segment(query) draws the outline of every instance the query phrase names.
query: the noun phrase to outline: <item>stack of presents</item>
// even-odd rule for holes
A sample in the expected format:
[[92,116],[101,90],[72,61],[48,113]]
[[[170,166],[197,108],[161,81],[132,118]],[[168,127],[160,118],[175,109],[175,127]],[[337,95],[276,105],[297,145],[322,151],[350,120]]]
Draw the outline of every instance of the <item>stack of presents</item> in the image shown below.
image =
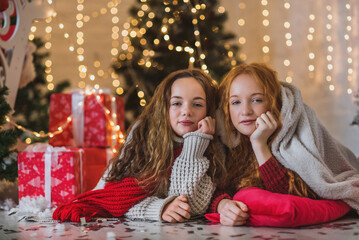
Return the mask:
[[28,196],[32,198],[43,196],[54,206],[69,202],[76,196],[93,189],[105,170],[109,160],[115,156],[123,139],[124,127],[124,100],[118,96],[114,97],[107,93],[91,91],[93,92],[76,92],[69,94],[52,94],[50,104],[49,132],[54,134],[49,139],[49,144],[36,144],[30,145],[22,152],[18,153],[18,171],[19,199]]

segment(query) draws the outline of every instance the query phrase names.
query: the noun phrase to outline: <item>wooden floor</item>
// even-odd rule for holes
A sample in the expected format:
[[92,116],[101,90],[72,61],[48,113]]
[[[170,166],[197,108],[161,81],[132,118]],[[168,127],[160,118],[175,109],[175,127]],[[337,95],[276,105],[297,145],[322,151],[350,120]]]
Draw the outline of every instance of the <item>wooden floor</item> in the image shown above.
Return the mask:
[[132,221],[112,219],[98,223],[94,222],[83,225],[76,223],[36,222],[28,221],[22,216],[15,214],[9,216],[7,211],[0,211],[0,240],[21,239],[61,239],[65,240],[70,239],[84,240],[89,239],[106,239],[110,240],[129,239],[174,239],[178,240],[195,239],[244,239],[267,240],[292,240],[296,239],[317,240],[321,239],[352,240],[359,240],[359,219],[358,215],[350,215],[334,222],[313,226],[297,228],[242,227],[230,227],[209,223],[206,219],[201,219],[184,223],[171,224],[167,223]]

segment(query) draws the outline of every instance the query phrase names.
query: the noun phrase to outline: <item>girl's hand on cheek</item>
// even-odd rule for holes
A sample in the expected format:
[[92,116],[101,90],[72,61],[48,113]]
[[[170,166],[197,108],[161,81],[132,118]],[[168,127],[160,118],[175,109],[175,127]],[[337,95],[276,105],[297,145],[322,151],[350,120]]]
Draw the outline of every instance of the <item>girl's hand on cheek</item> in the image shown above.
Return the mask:
[[212,135],[215,133],[215,119],[209,116],[205,117],[205,118],[198,122],[198,129],[194,132],[199,132]]
[[257,118],[256,123],[256,130],[252,133],[250,137],[250,141],[253,143],[267,144],[267,142],[268,138],[272,135],[277,128],[278,127],[278,123],[277,122],[273,116],[268,110],[267,112],[262,114]]

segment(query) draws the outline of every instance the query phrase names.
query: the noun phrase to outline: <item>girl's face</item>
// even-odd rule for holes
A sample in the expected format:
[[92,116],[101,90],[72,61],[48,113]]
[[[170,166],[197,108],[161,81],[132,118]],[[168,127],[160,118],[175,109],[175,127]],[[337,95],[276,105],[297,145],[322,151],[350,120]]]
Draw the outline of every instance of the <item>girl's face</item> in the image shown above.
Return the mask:
[[256,121],[259,116],[263,113],[267,112],[268,110],[263,90],[251,74],[239,74],[233,81],[230,88],[229,99],[229,108],[231,120],[233,124],[237,131],[244,135],[249,136],[253,133],[256,128]]
[[191,77],[186,78],[188,77],[175,80],[171,87],[171,92],[169,112],[169,118],[171,126],[173,130],[178,136],[182,136],[186,133],[196,131],[198,128],[198,122],[207,116],[207,112],[206,99],[206,95],[204,89],[198,81]]

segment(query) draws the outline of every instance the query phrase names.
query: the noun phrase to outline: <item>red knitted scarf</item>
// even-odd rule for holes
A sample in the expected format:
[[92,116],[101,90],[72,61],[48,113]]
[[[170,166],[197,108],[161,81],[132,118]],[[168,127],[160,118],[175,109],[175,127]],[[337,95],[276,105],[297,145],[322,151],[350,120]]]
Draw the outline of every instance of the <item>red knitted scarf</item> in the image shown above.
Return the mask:
[[96,217],[120,217],[134,205],[147,196],[144,190],[139,186],[135,178],[126,178],[121,181],[111,182],[106,184],[104,189],[95,190],[84,193],[78,196],[69,203],[60,206],[53,212],[53,219],[63,221],[80,222],[81,217],[85,217],[86,222],[87,222]]
[[[110,182],[106,184],[104,189],[93,190],[82,194],[73,199],[70,203],[59,206],[53,213],[53,219],[63,221],[80,222],[81,217],[85,217],[86,223],[97,217],[119,217],[128,211],[131,207],[139,202],[144,198],[148,196],[146,192],[138,184],[135,178],[128,177],[120,181]],[[176,159],[182,151],[182,147],[178,147],[174,152],[174,159]]]

